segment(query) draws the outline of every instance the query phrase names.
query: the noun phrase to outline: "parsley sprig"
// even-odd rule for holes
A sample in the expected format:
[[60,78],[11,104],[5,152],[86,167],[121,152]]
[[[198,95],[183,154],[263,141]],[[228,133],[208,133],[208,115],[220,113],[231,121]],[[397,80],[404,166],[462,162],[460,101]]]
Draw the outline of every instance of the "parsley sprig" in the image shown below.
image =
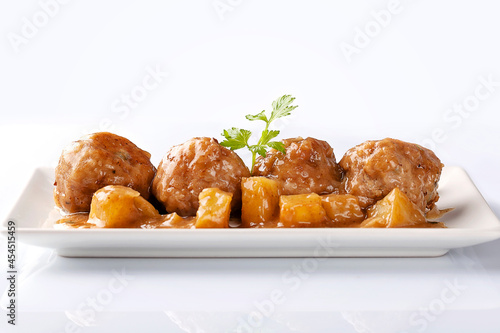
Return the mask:
[[280,131],[278,130],[269,130],[270,124],[275,120],[289,115],[297,106],[290,105],[294,102],[295,98],[290,95],[284,95],[273,102],[272,105],[273,109],[269,118],[267,116],[264,110],[255,115],[246,115],[246,119],[251,121],[260,120],[266,123],[265,128],[262,132],[257,144],[251,145],[249,144],[249,140],[252,134],[251,131],[234,127],[228,130],[224,130],[222,134],[226,139],[219,144],[225,147],[235,150],[247,147],[252,154],[252,160],[251,173],[253,173],[257,153],[265,158],[266,154],[267,148],[273,148],[285,154],[285,148],[283,143],[278,141],[270,141],[279,135]]

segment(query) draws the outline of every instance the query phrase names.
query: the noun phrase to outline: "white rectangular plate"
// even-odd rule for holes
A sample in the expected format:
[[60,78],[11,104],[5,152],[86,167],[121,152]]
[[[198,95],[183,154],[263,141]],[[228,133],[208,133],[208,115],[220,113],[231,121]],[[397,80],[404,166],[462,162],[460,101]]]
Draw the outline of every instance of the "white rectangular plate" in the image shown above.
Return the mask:
[[441,197],[438,203],[439,208],[455,207],[455,210],[445,216],[442,220],[449,227],[445,229],[367,229],[347,228],[265,229],[92,229],[57,230],[43,226],[54,206],[52,192],[53,188],[54,170],[50,168],[42,168],[36,169],[31,179],[2,227],[2,235],[6,235],[6,225],[9,220],[15,222],[18,241],[33,245],[55,249],[61,256],[76,257],[313,257],[427,257],[444,255],[451,249],[479,244],[500,238],[500,222],[488,206],[464,170],[458,167],[445,167],[441,178],[439,192]]

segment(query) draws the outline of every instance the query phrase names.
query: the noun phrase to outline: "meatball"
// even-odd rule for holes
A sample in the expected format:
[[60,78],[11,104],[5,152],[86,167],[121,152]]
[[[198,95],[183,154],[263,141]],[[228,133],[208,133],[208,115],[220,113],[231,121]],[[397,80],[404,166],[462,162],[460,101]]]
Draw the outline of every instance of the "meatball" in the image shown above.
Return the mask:
[[419,145],[405,142],[395,139],[388,138],[378,141],[368,141],[348,150],[339,163],[345,171],[344,185],[347,193],[362,197],[365,206],[370,205],[381,199],[396,187],[406,194],[409,198],[413,202],[423,211],[427,208],[431,208],[438,199],[437,187],[443,165],[437,156],[430,150]]
[[121,185],[129,187],[139,192],[145,199],[149,197],[151,183],[156,170],[150,161],[150,154],[139,148],[126,138],[107,132],[99,132],[84,137],[80,140],[74,142],[63,150],[55,171],[55,180],[54,199],[57,206],[70,213],[81,212],[89,212],[93,193],[107,185]]
[[280,185],[280,194],[286,195],[312,193],[323,194],[331,193],[337,190],[340,186],[340,181],[343,173],[337,164],[333,150],[327,142],[309,137],[304,140],[300,137],[282,140],[285,146],[286,154],[274,149],[268,151],[265,158],[259,156],[256,161],[254,172],[254,176],[263,176],[277,180]]
[[165,207],[168,212],[175,212],[183,216],[191,216],[196,214],[199,205],[198,198],[202,190],[206,188],[218,188],[223,191],[233,193],[233,198],[231,204],[232,210],[239,210],[241,206],[241,178],[250,176],[250,172],[241,159],[236,153],[220,145],[215,138],[198,137],[169,149],[159,165],[157,174],[154,178],[152,190],[154,195]]

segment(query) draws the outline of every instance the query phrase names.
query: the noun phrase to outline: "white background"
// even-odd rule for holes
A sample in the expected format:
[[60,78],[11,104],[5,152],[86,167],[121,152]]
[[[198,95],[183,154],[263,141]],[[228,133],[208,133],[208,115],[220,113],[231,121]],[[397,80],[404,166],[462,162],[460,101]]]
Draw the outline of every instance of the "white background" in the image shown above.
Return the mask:
[[[112,129],[151,153],[155,165],[167,149],[194,136],[212,136],[220,139],[222,129],[235,126],[258,130],[243,117],[270,108],[271,101],[284,94],[293,94],[299,107],[289,121],[277,124],[283,137],[310,136],[328,141],[334,148],[338,161],[347,149],[366,140],[392,137],[431,146],[444,164],[464,167],[496,214],[500,214],[499,184],[500,142],[500,45],[498,41],[500,5],[493,1],[385,1],[284,1],[243,0],[151,1],[72,1],[54,6],[54,1],[2,1],[0,7],[0,140],[2,159],[0,166],[0,215],[5,218],[35,166],[55,166],[62,148],[88,131]],[[98,292],[109,279],[112,268],[128,267],[143,284],[158,288],[158,293],[137,286],[119,295],[121,302],[113,302],[95,327],[83,327],[82,331],[94,332],[121,322],[123,331],[143,326],[171,332],[204,332],[193,328],[197,319],[206,332],[230,331],[234,317],[230,311],[246,313],[255,300],[264,299],[293,263],[289,260],[204,260],[182,262],[178,260],[75,260],[58,258],[28,281],[20,297],[28,315],[17,319],[30,332],[28,321],[44,332],[63,331],[68,318],[63,311],[76,307],[87,295]],[[500,285],[499,263],[492,252],[500,253],[499,241],[436,259],[345,259],[328,261],[293,299],[262,326],[262,332],[300,332],[321,331],[329,327],[351,332],[417,332],[420,326],[409,327],[395,320],[395,308],[404,303],[401,293],[422,278],[426,296],[421,303],[413,302],[414,309],[438,296],[446,277],[461,274],[474,286],[489,280],[490,292],[498,292]],[[476,290],[471,299],[429,323],[425,331],[444,332],[453,325],[464,328],[466,318],[486,321],[499,315],[500,301],[487,310],[476,307],[486,292]],[[363,301],[386,305],[362,309],[352,298],[362,299],[360,290],[378,294]],[[322,297],[324,290],[334,282],[347,285],[336,297]],[[44,260],[45,252],[27,248],[25,262]],[[472,277],[461,265],[471,256],[479,266]],[[123,95],[135,94],[137,103],[128,109],[120,102]],[[157,83],[147,77],[150,70],[163,72]],[[348,44],[357,51],[348,56],[342,50]],[[173,286],[160,288],[163,277]],[[46,318],[54,319],[52,326],[42,324]],[[494,331],[499,326],[484,326],[484,331]],[[150,83],[148,91],[141,88],[144,80]],[[455,105],[462,105],[462,114],[453,110]],[[201,311],[219,313],[214,318]],[[394,294],[388,283],[395,283]],[[50,293],[38,292],[50,287]],[[494,82],[485,87],[484,80]]]

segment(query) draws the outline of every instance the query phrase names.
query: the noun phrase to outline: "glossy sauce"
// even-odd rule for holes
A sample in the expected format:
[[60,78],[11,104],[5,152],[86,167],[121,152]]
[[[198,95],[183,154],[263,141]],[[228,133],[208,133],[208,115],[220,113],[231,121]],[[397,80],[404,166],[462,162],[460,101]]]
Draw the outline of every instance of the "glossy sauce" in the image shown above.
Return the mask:
[[[230,219],[230,202],[232,194],[215,189],[205,189],[200,196],[200,205],[197,216],[182,217],[176,213],[160,215],[157,210],[136,191],[122,186],[108,186],[96,192],[91,205],[91,213],[77,213],[67,215],[56,222],[56,228],[68,229],[115,228],[161,229],[165,228],[190,229],[203,227],[208,228],[217,228],[223,226],[233,228],[337,228],[384,227],[390,225],[394,228],[444,228],[444,224],[437,222],[429,222],[441,217],[450,210],[439,211],[436,207],[426,217],[398,188],[370,209],[361,209],[357,196],[342,194],[333,194],[320,196],[314,193],[298,195],[279,196],[277,186],[273,181],[259,177],[243,179],[244,192],[255,193],[258,200],[250,200],[255,196],[251,195],[247,202],[250,213],[242,211],[243,222],[239,219]],[[405,214],[398,213],[396,222],[377,223],[377,219],[383,219],[378,214],[395,214],[386,208],[396,201]],[[410,213],[418,213],[417,219]],[[395,221],[396,217],[392,216],[390,221]],[[408,205],[415,206],[412,211]],[[370,222],[366,218],[376,219]],[[370,214],[373,209],[376,214]],[[254,213],[262,210],[261,214]],[[259,200],[265,198],[273,200]],[[217,219],[220,223],[214,223]]]
[[[194,228],[195,222],[195,217],[181,217],[176,214],[168,214],[162,215],[156,218],[140,219],[131,224],[128,228],[153,229],[164,229],[168,228],[185,229],[189,229]],[[66,229],[79,229],[102,228],[93,223],[89,218],[89,214],[85,213],[80,213],[76,214],[71,214],[64,217],[55,222],[56,225]]]
[[[128,228],[153,229],[167,229],[171,228],[178,229],[195,229],[196,217],[181,217],[176,214],[166,214],[156,218],[140,220]],[[89,214],[82,213],[68,215],[60,219],[56,222],[57,228],[68,229],[82,229],[101,228],[89,221]],[[362,222],[335,222],[328,220],[320,225],[307,222],[302,222],[300,228],[359,228]],[[251,223],[247,228],[284,228],[284,224],[277,220],[257,223]],[[442,222],[426,222],[418,224],[406,226],[403,228],[447,228]],[[229,228],[245,228],[241,224],[241,220],[232,218],[229,223]]]

